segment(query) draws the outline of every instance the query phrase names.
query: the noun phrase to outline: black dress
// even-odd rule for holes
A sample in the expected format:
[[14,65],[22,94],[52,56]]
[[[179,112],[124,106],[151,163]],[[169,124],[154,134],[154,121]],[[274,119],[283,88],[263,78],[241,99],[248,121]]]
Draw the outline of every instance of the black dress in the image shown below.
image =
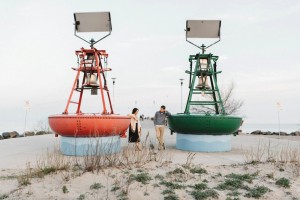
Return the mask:
[[131,125],[129,125],[129,136],[128,141],[129,143],[133,143],[140,142],[140,140],[138,132],[138,123],[136,123],[135,131],[132,130]]

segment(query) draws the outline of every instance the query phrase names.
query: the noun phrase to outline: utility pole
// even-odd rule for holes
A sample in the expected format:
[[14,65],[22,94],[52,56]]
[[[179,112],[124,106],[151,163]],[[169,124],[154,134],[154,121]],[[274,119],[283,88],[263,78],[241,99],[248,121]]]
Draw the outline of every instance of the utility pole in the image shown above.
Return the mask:
[[116,78],[112,78],[113,84],[113,106],[115,106],[115,101],[114,88]]
[[24,137],[25,135],[27,123],[27,114],[30,108],[30,103],[27,99],[25,102],[24,109],[25,107],[25,120],[24,133]]
[[279,102],[277,102],[278,116],[278,121],[279,135],[280,137],[281,132],[280,119],[280,112],[282,109],[281,103]]
[[182,92],[183,80],[185,79],[180,78],[179,81],[180,79],[181,89],[181,114],[182,112]]

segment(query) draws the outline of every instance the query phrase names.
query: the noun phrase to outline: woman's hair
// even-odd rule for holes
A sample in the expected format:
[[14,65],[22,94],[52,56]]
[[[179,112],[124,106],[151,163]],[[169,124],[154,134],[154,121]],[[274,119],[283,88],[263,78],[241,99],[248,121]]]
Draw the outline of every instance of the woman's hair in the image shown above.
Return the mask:
[[136,114],[134,113],[139,110],[138,108],[133,108],[132,113],[132,114]]

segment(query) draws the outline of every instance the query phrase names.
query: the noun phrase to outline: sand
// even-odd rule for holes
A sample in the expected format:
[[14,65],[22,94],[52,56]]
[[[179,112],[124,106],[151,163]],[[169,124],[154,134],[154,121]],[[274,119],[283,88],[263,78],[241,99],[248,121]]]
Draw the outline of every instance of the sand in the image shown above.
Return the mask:
[[[269,190],[260,199],[300,199],[300,168],[299,164],[300,158],[299,150],[300,144],[300,137],[294,136],[262,136],[241,134],[232,138],[232,150],[228,152],[207,153],[203,152],[194,153],[176,150],[176,134],[172,135],[166,129],[165,136],[166,150],[158,152],[154,129],[151,121],[142,121],[143,131],[142,142],[149,131],[148,141],[142,152],[135,152],[133,147],[128,145],[126,139],[122,140],[122,156],[123,165],[114,165],[103,167],[98,170],[85,170],[80,167],[76,168],[74,157],[63,156],[56,152],[60,140],[52,135],[48,135],[0,140],[0,199],[138,199],[163,199],[173,195],[165,194],[169,189],[174,192],[177,199],[195,199],[192,194],[195,190],[194,185],[200,183],[206,183],[208,188],[212,189],[218,193],[218,199],[253,199],[245,196],[252,189],[258,186],[266,186]],[[239,174],[256,174],[251,183],[246,182],[242,184],[248,186],[248,190],[238,189],[237,196],[229,196],[233,192],[227,189],[223,190],[215,188],[230,178],[225,176],[232,173]],[[49,166],[55,159],[69,163],[70,169],[56,170],[48,173],[37,174],[37,171]],[[277,185],[276,181],[283,177],[290,181],[290,187],[285,188]],[[165,183],[176,183],[184,187],[179,189],[171,189]],[[143,183],[139,182],[137,177],[142,174],[151,179]],[[192,173],[193,168],[200,169],[205,169],[208,173]],[[29,178],[28,185],[23,184],[25,174]],[[149,146],[149,140],[156,146],[153,151]],[[83,160],[78,159],[78,163],[88,163]],[[90,157],[84,160],[92,161]],[[127,155],[129,160],[125,161]],[[211,197],[207,199],[217,199]]]

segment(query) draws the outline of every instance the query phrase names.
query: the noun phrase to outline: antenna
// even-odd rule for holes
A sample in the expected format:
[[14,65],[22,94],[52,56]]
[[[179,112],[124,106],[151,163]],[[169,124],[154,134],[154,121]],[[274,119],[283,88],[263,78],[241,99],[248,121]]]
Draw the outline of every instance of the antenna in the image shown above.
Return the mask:
[[[110,35],[112,30],[111,19],[110,12],[88,12],[84,13],[74,13],[75,26],[74,31],[74,35],[79,38],[88,43],[92,46],[90,47],[93,48],[93,45],[97,43]],[[77,35],[76,32],[109,32],[108,34],[96,41],[92,38],[89,41]]]
[[[202,50],[202,54],[204,54],[205,50],[213,45],[217,43],[221,40],[220,33],[221,25],[221,21],[219,20],[187,20],[186,23],[186,41],[199,48]],[[218,38],[218,41],[215,42],[207,46],[206,47],[203,43],[201,46],[199,46],[192,42],[187,39],[190,38]]]

